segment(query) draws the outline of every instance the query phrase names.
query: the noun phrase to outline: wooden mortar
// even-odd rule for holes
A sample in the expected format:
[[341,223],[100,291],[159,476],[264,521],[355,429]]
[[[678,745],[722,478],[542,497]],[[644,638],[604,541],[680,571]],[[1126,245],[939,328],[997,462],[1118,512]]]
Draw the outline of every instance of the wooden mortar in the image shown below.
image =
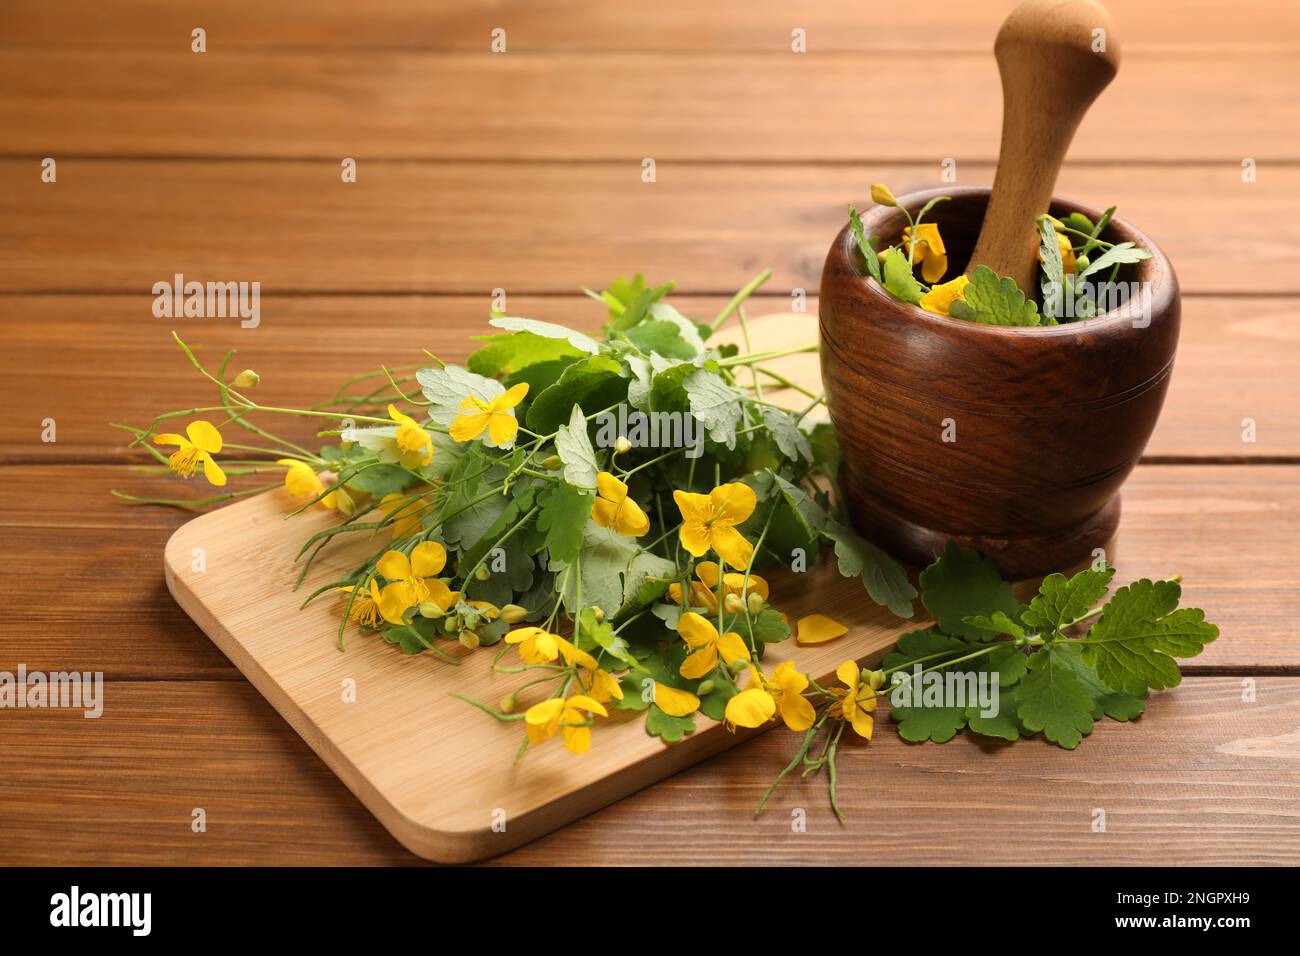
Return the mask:
[[[1119,280],[1146,283],[1150,293],[1150,323],[1144,328],[1127,308],[1053,327],[997,327],[941,316],[897,300],[870,278],[849,228],[840,231],[827,256],[820,288],[821,365],[830,415],[844,452],[839,479],[852,520],[861,532],[912,564],[927,564],[949,539],[972,546],[995,560],[1006,576],[1030,577],[1062,569],[1091,556],[1115,532],[1120,512],[1118,489],[1140,457],[1154,427],[1166,393],[1179,331],[1180,308],[1177,278],[1168,260],[1151,239],[1122,219],[1113,219],[1102,238],[1110,242],[1133,241],[1153,258],[1125,268]],[[913,214],[934,195],[952,195],[928,217],[938,223],[949,253],[949,280],[965,270],[981,229],[991,190],[980,187],[918,192],[897,200]],[[906,221],[897,208],[874,205],[862,215],[866,234],[880,237],[879,249],[898,241]],[[1100,211],[1057,197],[1049,210],[1060,219],[1075,210],[1098,222]],[[944,441],[946,427],[956,440]]]

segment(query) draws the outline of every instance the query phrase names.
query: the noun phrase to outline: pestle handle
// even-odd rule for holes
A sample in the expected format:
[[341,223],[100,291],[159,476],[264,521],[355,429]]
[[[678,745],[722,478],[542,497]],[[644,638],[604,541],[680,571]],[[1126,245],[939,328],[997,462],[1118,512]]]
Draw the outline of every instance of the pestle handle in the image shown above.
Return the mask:
[[995,179],[982,228],[966,272],[981,264],[1014,279],[1030,297],[1036,292],[1038,236],[1034,218],[1048,211],[1059,170],[1074,134],[1089,106],[1116,75],[1120,58],[1118,39],[1110,13],[1097,0],[1028,0],[1014,9],[1001,26],[994,47],[1002,82],[1004,107],[1000,153]]

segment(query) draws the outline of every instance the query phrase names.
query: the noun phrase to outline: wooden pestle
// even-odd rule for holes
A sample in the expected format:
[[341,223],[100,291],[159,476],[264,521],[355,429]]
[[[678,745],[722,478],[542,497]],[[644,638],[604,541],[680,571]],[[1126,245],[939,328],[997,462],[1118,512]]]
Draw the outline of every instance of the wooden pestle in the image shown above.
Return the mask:
[[[1036,294],[1037,252],[1040,242],[1034,218],[1048,211],[1059,170],[1076,129],[1092,102],[1116,75],[1120,57],[1118,39],[1110,13],[1097,0],[1026,0],[1008,15],[998,33],[994,48],[1002,80],[1004,107],[1000,153],[994,184],[979,237],[966,272],[981,264],[1013,278],[1028,296]],[[1104,49],[1095,49],[1102,41],[1094,31],[1104,30]]]

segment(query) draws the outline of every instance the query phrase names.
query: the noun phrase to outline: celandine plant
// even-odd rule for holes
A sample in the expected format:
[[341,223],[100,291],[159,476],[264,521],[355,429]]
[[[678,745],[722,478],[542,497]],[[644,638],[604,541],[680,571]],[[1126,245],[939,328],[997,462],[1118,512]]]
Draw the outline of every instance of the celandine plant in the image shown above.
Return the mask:
[[[556,737],[575,755],[590,749],[593,728],[613,710],[641,711],[647,733],[674,742],[695,729],[696,714],[746,729],[779,722],[801,736],[796,754],[773,785],[798,768],[806,774],[826,768],[835,812],[836,760],[844,733],[870,741],[877,698],[914,689],[891,710],[904,739],[944,741],[963,729],[1011,740],[1033,732],[1072,749],[1103,714],[1124,721],[1140,713],[1147,690],[1173,686],[1180,678],[1173,657],[1193,655],[1218,633],[1197,610],[1177,610],[1178,582],[1139,581],[1099,608],[1113,571],[1102,567],[1047,579],[1029,605],[1021,605],[989,561],[954,545],[921,575],[922,599],[936,624],[905,634],[878,670],[845,659],[832,687],[822,687],[791,660],[765,667],[766,648],[794,637],[801,646],[835,640],[848,629],[823,614],[789,622],[761,571],[832,548],[840,574],[862,580],[866,597],[908,618],[918,593],[896,561],[853,531],[834,494],[838,449],[830,426],[805,421],[823,400],[765,364],[817,346],[756,353],[708,341],[733,314],[749,342],[743,302],[768,276],[754,279],[708,324],[686,318],[665,299],[672,287],[620,280],[597,296],[609,313],[600,339],[550,323],[498,315],[463,367],[431,359],[426,367],[378,371],[349,380],[331,399],[310,408],[265,407],[248,396],[259,380],[250,369],[229,378],[230,353],[211,371],[177,338],[185,357],[217,390],[215,404],[162,414],[144,429],[122,426],[168,470],[225,487],[228,476],[274,475],[274,481],[195,499],[125,499],[195,509],[284,485],[299,507],[337,512],[338,522],[304,541],[298,585],[332,542],[358,537],[372,543],[372,554],[342,577],[317,587],[305,600],[338,599],[340,649],[352,627],[408,654],[431,653],[455,665],[449,644],[490,651],[495,669],[519,675],[519,686],[499,702],[466,701],[502,723],[522,723],[519,755]],[[996,675],[997,699],[980,703],[924,694],[925,678],[938,671],[975,679]],[[312,451],[267,429],[275,415],[314,418],[330,443]],[[647,447],[604,426],[663,415],[670,424],[647,433],[680,437],[671,447]],[[796,412],[768,400],[774,387],[803,395]],[[183,435],[161,430],[176,418],[191,418]]]

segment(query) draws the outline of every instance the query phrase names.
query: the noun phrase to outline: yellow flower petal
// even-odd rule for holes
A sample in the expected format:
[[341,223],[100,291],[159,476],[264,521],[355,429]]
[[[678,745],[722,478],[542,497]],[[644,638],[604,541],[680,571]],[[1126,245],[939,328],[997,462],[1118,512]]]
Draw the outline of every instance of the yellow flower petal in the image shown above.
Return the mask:
[[685,658],[679,668],[679,673],[688,679],[695,680],[702,678],[716,668],[718,661],[717,648],[713,643],[696,650]]
[[[566,712],[582,710],[601,716],[608,716],[608,712],[601,703],[586,695],[576,695],[566,700],[564,708]],[[571,715],[566,714],[566,718]]]
[[562,738],[565,746],[568,750],[576,755],[581,755],[589,750],[591,741],[591,728],[586,726],[564,726],[562,732]]
[[599,472],[596,477],[596,488],[599,496],[616,504],[627,497],[628,488],[626,484],[609,472]]
[[751,516],[756,506],[756,497],[752,488],[744,483],[737,482],[722,485],[714,489],[709,496],[715,520],[733,525],[742,523]]
[[419,544],[412,550],[410,558],[410,566],[415,577],[422,578],[436,576],[446,565],[446,550],[441,543],[434,541],[426,541]]
[[454,420],[449,429],[449,435],[454,441],[461,443],[469,441],[478,437],[488,425],[490,415],[484,411],[472,414],[459,416]]
[[920,305],[923,309],[939,315],[950,315],[951,306],[954,301],[964,298],[964,291],[969,282],[969,278],[963,274],[950,281],[932,287],[930,291],[924,294],[920,301]]
[[491,442],[496,445],[503,445],[513,441],[518,431],[519,426],[516,418],[511,414],[503,412],[494,412],[488,416],[488,432]]
[[183,445],[190,444],[189,440],[181,435],[173,433],[162,433],[154,436],[153,440],[155,444],[164,445]]
[[860,674],[860,670],[859,666],[855,661],[850,659],[843,662],[837,669],[836,673],[839,680],[850,688],[850,693],[855,692],[858,686]]
[[725,721],[729,729],[734,730],[736,726],[755,728],[760,726],[772,718],[776,709],[775,701],[767,692],[760,688],[750,688],[735,695],[727,702],[725,713]]
[[376,564],[376,572],[388,580],[408,580],[412,577],[410,559],[405,553],[399,551],[391,550],[385,553]]
[[494,408],[501,411],[514,408],[522,402],[529,390],[529,385],[526,381],[513,386],[502,395],[493,401]]
[[741,635],[734,632],[728,632],[718,640],[717,647],[719,654],[724,663],[729,665],[738,660],[750,661],[750,652]]
[[873,718],[861,709],[859,709],[853,714],[851,725],[857,734],[867,740],[871,740],[873,729]]
[[220,431],[209,422],[202,420],[195,420],[188,425],[186,431],[191,443],[202,451],[210,453],[216,453],[221,451],[223,443]]
[[828,616],[820,614],[812,614],[799,619],[796,626],[796,643],[804,646],[824,643],[842,636],[847,633],[848,628]]
[[718,641],[719,637],[716,627],[707,619],[695,612],[687,612],[679,616],[677,630],[690,648],[694,649],[699,647],[713,645]]
[[654,703],[669,716],[683,717],[698,711],[700,704],[700,699],[694,694],[685,690],[669,687],[656,681],[654,687]]
[[397,581],[383,587],[376,602],[380,612],[386,621],[398,625],[404,624],[404,613],[416,603],[410,584],[404,581]]
[[212,485],[220,487],[226,485],[227,481],[227,477],[215,460],[209,455],[205,453],[202,456],[204,473],[205,477]]
[[753,551],[752,545],[735,528],[718,523],[714,525],[711,531],[710,538],[713,549],[726,564],[734,568],[747,568],[751,563]]

